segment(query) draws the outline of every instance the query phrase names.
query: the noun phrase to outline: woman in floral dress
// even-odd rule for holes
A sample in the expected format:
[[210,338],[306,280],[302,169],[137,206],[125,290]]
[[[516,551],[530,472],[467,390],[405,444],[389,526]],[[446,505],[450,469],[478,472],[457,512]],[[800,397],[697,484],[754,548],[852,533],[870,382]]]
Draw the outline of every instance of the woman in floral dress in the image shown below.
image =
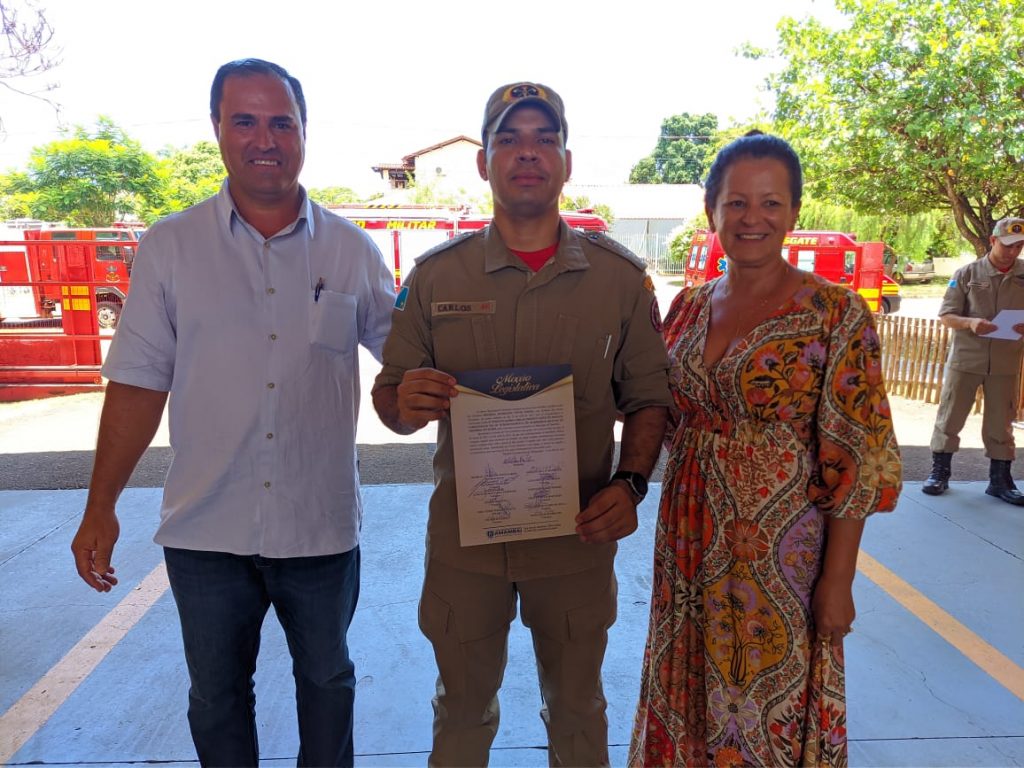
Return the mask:
[[664,323],[678,420],[668,436],[669,453],[656,533],[651,619],[629,763],[647,766],[839,766],[847,764],[843,636],[853,629],[852,585],[864,519],[873,512],[893,510],[901,485],[901,465],[881,374],[879,342],[867,303],[856,293],[790,266],[780,255],[785,234],[796,225],[802,190],[801,164],[788,143],[757,133],[734,141],[717,156],[706,183],[705,210],[727,253],[727,274],[677,297]]

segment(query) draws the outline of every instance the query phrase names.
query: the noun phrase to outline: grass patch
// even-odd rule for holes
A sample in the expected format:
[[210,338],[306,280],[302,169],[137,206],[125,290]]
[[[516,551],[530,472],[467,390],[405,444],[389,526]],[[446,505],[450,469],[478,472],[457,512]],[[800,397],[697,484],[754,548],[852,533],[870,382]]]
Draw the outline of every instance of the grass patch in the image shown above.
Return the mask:
[[930,281],[926,283],[912,284],[901,284],[899,290],[901,296],[907,298],[941,298],[945,293],[948,283],[948,278],[935,277]]

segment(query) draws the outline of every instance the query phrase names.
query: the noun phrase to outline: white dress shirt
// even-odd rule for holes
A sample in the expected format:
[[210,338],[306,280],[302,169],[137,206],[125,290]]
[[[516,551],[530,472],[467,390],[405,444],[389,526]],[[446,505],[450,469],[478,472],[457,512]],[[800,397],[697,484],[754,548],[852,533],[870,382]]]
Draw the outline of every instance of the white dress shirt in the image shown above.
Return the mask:
[[166,479],[157,544],[178,548],[280,557],[318,556],[349,551],[357,545],[362,514],[354,439],[360,398],[357,344],[363,344],[379,361],[394,305],[394,279],[373,242],[356,226],[304,198],[297,221],[268,239],[263,237],[237,214],[225,183],[217,196],[155,224],[141,240],[132,273],[130,291],[102,373],[115,382],[169,392],[169,429],[174,458]]

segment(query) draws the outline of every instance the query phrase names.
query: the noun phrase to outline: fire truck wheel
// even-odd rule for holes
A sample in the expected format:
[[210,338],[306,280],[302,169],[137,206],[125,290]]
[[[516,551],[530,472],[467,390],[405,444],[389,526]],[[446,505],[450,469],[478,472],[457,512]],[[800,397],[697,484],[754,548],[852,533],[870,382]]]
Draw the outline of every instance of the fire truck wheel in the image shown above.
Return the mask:
[[883,298],[881,302],[881,314],[887,315],[891,313],[891,306],[889,301],[887,298]]
[[97,315],[99,327],[103,329],[111,329],[116,328],[122,307],[120,303],[111,301],[101,301],[97,303]]

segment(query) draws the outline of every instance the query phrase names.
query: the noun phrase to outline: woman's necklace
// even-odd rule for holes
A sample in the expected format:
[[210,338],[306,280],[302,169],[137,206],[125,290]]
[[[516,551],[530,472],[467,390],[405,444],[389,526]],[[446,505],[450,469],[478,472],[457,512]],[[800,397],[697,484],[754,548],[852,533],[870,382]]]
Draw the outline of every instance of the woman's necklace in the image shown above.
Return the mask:
[[[780,277],[775,279],[772,286],[759,298],[751,297],[751,301],[741,301],[749,309],[745,311],[734,310],[735,320],[732,341],[735,342],[741,339],[767,317],[765,310],[773,300],[778,301],[778,292],[790,277],[791,271],[787,268],[781,271]],[[746,328],[742,336],[740,333],[741,327]]]

